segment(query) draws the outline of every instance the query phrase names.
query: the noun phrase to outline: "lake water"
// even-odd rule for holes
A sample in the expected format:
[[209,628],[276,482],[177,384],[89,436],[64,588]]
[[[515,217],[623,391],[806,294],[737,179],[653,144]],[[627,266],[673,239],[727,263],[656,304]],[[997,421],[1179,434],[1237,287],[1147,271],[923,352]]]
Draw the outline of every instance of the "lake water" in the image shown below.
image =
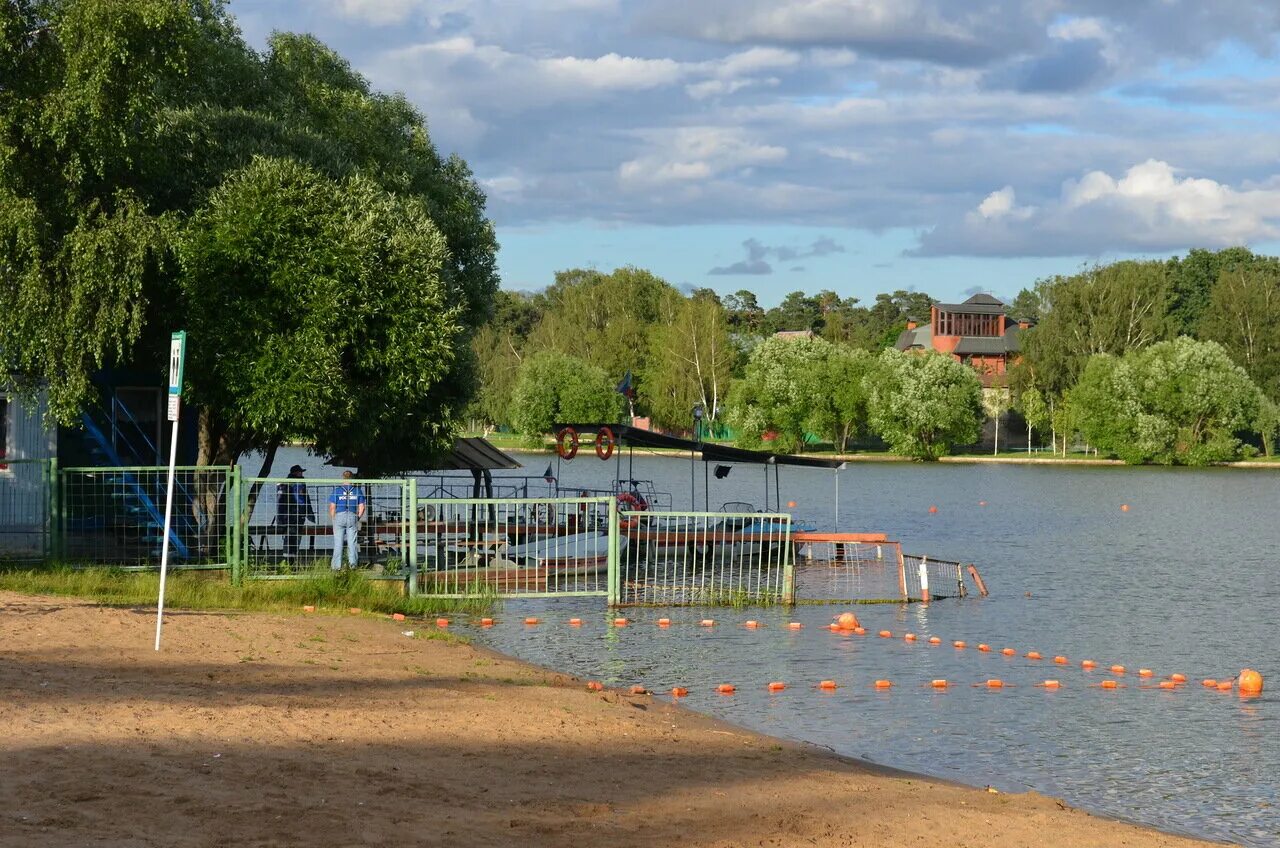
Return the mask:
[[[617,630],[598,599],[509,602],[497,627],[476,633],[481,642],[522,659],[618,685],[642,684],[655,691],[687,686],[687,706],[766,733],[828,746],[837,752],[939,777],[1007,791],[1038,790],[1088,810],[1187,834],[1257,845],[1280,845],[1280,667],[1277,629],[1280,473],[1264,471],[971,465],[851,464],[840,476],[840,530],[886,531],[910,552],[978,563],[991,597],[857,608],[870,636],[843,636],[824,629],[836,610],[826,606],[768,610],[638,609],[631,626]],[[794,516],[827,530],[836,526],[834,472],[782,469],[781,501],[795,500]],[[635,460],[634,476],[655,481],[684,507],[690,500],[689,460],[649,456]],[[711,481],[710,506],[737,500],[764,505],[763,471],[737,466],[724,481]],[[1251,700],[1202,688],[1201,678],[1231,678],[1243,667],[1257,668],[1268,679],[1268,694]],[[616,466],[581,457],[559,470],[566,485],[592,487],[612,480]],[[1114,662],[1129,667],[1119,690],[1097,688]],[[1173,692],[1156,689],[1153,682],[1176,671],[1191,681]],[[814,691],[816,681],[830,678],[842,684],[833,694]],[[998,692],[972,686],[999,677],[1010,686]],[[695,502],[703,506],[702,464],[696,466]],[[894,680],[894,689],[879,693],[870,684],[879,677]],[[714,694],[716,683],[737,684],[733,697]],[[529,473],[540,476],[547,460],[530,456]],[[1062,681],[1056,692],[1033,685],[1048,677]],[[517,623],[528,613],[545,618],[537,628]],[[957,684],[938,692],[927,683],[943,677]],[[764,691],[772,679],[790,684],[781,694]],[[708,614],[720,623],[710,630],[696,626]],[[914,645],[896,637],[908,630],[921,636]],[[1156,671],[1152,682],[1137,677],[1140,666]],[[1096,659],[1101,669],[1084,672],[1079,662]],[[564,626],[570,616],[585,618],[581,629]],[[756,631],[740,626],[749,617],[765,625]],[[1045,654],[1039,663],[1022,656],[1031,649]],[[673,619],[669,630],[654,625],[662,615]],[[881,627],[894,631],[894,640],[875,637]],[[973,650],[980,641],[992,644],[993,654]],[[1057,653],[1071,658],[1068,667],[1051,662]],[[945,640],[939,647],[923,643],[932,634]],[[1006,646],[1019,649],[1016,658],[998,654]],[[967,651],[950,647],[957,638],[969,642]],[[793,620],[806,624],[799,632],[784,627]]]

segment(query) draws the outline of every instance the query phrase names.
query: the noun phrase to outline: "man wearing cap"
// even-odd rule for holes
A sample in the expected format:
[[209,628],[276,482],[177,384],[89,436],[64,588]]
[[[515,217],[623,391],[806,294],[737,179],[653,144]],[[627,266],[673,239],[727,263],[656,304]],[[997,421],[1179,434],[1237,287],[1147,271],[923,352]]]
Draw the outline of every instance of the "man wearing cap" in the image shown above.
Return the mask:
[[307,521],[315,522],[315,513],[307,491],[305,483],[301,482],[305,469],[298,465],[292,465],[288,475],[289,481],[277,484],[276,490],[277,500],[276,523],[283,538],[283,554],[286,560],[297,556],[302,525]]
[[332,570],[337,571],[341,569],[344,538],[347,546],[349,567],[356,568],[358,560],[357,538],[359,521],[364,517],[366,506],[365,496],[359,488],[351,483],[352,472],[348,470],[342,473],[343,483],[335,488],[329,499],[329,514],[332,520],[334,537],[334,551],[331,566]]

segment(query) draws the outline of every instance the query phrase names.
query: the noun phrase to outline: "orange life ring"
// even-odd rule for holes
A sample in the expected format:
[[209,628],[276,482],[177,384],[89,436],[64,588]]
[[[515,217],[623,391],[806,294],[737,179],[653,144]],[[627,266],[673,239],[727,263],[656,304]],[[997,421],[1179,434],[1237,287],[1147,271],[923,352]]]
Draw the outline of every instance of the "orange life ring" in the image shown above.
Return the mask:
[[579,446],[579,441],[577,432],[571,427],[565,427],[558,432],[556,438],[556,449],[559,456],[566,460],[571,460],[576,456]]
[[617,496],[617,501],[619,506],[627,511],[634,512],[645,511],[648,507],[647,501],[642,497],[637,494],[630,492],[623,492]]
[[600,428],[596,434],[594,446],[597,457],[602,460],[608,460],[613,454],[616,443],[616,439],[613,432],[609,427],[605,426]]

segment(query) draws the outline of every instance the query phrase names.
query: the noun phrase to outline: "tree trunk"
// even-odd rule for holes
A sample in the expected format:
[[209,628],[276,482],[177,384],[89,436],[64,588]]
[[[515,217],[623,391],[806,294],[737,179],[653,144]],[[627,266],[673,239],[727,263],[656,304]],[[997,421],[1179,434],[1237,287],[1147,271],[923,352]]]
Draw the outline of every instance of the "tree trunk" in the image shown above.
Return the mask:
[[1027,450],[1029,456],[1032,452],[1032,429],[1029,423],[1027,429]]

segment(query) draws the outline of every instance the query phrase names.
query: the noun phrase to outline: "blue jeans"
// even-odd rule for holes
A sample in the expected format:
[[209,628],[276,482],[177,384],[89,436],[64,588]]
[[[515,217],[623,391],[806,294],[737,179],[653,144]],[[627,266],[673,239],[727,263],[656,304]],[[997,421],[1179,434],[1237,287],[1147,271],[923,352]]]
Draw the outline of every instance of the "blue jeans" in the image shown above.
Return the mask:
[[345,535],[349,563],[352,568],[356,567],[358,560],[357,538],[358,534],[358,519],[355,512],[336,512],[333,521],[334,548],[331,566],[332,570],[339,570],[342,565],[343,540]]

